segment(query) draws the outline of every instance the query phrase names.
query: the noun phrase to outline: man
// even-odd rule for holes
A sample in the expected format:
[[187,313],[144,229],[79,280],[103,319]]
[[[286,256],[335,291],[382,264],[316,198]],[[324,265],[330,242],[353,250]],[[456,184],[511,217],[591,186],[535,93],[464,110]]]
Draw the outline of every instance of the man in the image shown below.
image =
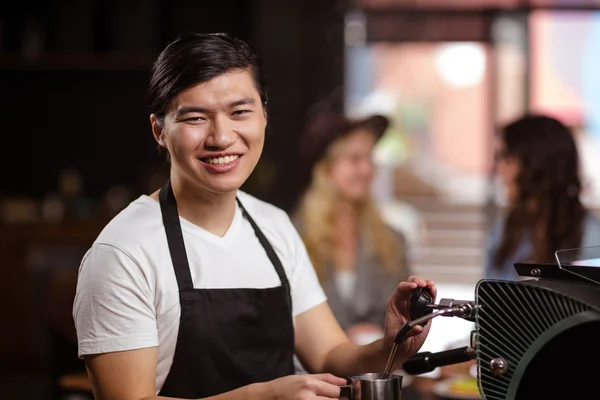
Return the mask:
[[[332,314],[303,245],[286,213],[239,190],[258,162],[263,147],[267,117],[267,96],[259,58],[243,42],[223,34],[195,34],[175,40],[160,54],[153,68],[149,91],[152,130],[157,143],[169,153],[170,179],[160,191],[138,198],[110,222],[87,253],[81,265],[74,308],[80,354],[85,360],[97,400],[172,398],[257,399],[337,398],[346,380],[324,372],[344,376],[383,369],[396,331],[407,321],[409,293],[418,286],[434,288],[433,283],[413,277],[399,285],[390,298],[385,338],[365,347],[351,344]],[[400,349],[398,362],[417,352],[429,330],[418,327]],[[312,375],[294,376],[293,357],[295,352]]]

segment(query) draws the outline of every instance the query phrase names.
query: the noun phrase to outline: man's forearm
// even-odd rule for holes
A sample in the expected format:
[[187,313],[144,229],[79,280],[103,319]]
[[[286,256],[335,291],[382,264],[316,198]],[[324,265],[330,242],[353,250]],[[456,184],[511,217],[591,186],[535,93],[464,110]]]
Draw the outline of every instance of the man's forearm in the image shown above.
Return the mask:
[[[328,372],[338,376],[345,377],[365,373],[371,373],[384,372],[389,354],[384,348],[383,341],[381,339],[367,345],[358,345],[348,342],[339,345],[329,352],[324,363],[324,372]],[[403,356],[398,355],[397,361]]]

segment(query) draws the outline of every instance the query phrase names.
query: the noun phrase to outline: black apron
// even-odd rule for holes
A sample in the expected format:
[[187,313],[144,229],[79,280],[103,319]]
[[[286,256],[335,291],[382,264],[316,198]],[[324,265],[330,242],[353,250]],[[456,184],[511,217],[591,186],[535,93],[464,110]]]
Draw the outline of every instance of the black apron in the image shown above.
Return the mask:
[[226,392],[253,383],[267,381],[293,374],[294,332],[291,309],[290,286],[282,265],[271,245],[241,203],[237,200],[242,212],[253,228],[256,236],[267,254],[281,281],[281,286],[263,289],[247,288],[225,289],[194,289],[182,233],[176,202],[169,180],[159,194],[162,216],[170,252],[179,289],[181,313],[177,343],[171,368],[159,395],[188,399],[203,398]]

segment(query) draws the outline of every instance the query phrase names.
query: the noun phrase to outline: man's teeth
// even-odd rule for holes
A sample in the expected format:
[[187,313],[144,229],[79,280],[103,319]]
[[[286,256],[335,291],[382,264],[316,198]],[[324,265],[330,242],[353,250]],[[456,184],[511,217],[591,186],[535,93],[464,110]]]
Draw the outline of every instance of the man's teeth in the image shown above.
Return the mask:
[[232,162],[238,159],[240,155],[232,155],[223,157],[206,158],[204,159],[206,163],[213,164],[227,164]]

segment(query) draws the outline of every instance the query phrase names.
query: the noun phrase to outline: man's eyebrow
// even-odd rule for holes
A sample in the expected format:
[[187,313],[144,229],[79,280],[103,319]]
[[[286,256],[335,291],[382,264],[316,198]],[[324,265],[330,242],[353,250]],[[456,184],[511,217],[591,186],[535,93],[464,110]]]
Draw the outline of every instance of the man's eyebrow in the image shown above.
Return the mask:
[[247,97],[231,102],[228,107],[233,108],[238,106],[247,105],[255,105],[256,103],[255,99],[254,99],[250,97]]
[[209,111],[205,108],[196,106],[184,106],[177,110],[174,117],[178,118],[185,115],[185,114],[194,113],[206,113]]

